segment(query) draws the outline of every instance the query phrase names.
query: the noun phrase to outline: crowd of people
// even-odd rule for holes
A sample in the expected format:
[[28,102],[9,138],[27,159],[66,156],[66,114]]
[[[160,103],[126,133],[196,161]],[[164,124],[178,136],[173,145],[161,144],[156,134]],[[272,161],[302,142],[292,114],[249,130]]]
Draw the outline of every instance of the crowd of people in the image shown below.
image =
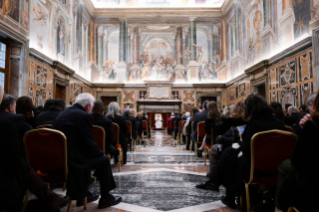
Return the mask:
[[[250,174],[251,158],[251,142],[252,138],[256,133],[270,130],[293,131],[299,137],[298,142],[290,159],[281,163],[278,167],[279,172],[273,173],[266,173],[255,169],[255,173],[268,176],[276,176],[279,174],[277,186],[268,186],[264,187],[254,186],[249,187],[252,198],[253,211],[275,211],[275,207],[285,211],[291,206],[301,206],[302,209],[305,205],[311,210],[319,207],[315,197],[319,186],[318,180],[319,174],[318,157],[316,153],[319,149],[319,142],[315,139],[318,135],[319,113],[319,94],[313,94],[309,96],[305,104],[298,109],[290,104],[286,104],[284,107],[278,102],[267,103],[265,99],[258,95],[250,94],[245,101],[240,101],[230,107],[226,107],[220,112],[215,101],[207,101],[203,102],[202,109],[192,108],[191,113],[186,116],[186,114],[172,114],[172,116],[168,121],[168,133],[173,132],[176,140],[176,133],[179,129],[183,137],[188,136],[186,140],[186,149],[194,151],[194,145],[190,146],[191,143],[200,146],[197,151],[198,156],[201,156],[206,143],[210,144],[212,135],[214,138],[213,143],[209,153],[209,171],[206,176],[208,180],[196,186],[196,188],[219,192],[220,185],[226,188],[226,195],[222,197],[222,202],[229,207],[234,209],[237,208],[241,197],[245,198],[245,187],[244,180],[248,178]],[[197,139],[197,123],[205,121],[205,137],[198,142]],[[180,120],[187,120],[182,130],[177,128],[174,122],[179,123]],[[243,211],[246,211],[246,201],[242,201],[243,205]]]
[[[47,100],[44,106],[34,107],[32,98],[28,96],[22,96],[17,99],[8,94],[4,94],[0,86],[0,129],[2,137],[0,144],[0,211],[4,209],[8,212],[20,211],[22,201],[27,189],[36,196],[44,211],[57,211],[68,204],[71,200],[77,200],[76,205],[80,206],[84,204],[84,199],[86,196],[88,202],[92,202],[98,199],[99,195],[91,193],[88,189],[92,181],[91,171],[94,170],[94,176],[100,183],[100,198],[98,208],[106,208],[117,204],[121,202],[121,197],[114,196],[109,192],[116,187],[109,159],[114,158],[114,162],[118,164],[118,160],[119,153],[114,142],[113,128],[112,123],[118,124],[119,128],[119,142],[123,150],[123,164],[126,164],[127,160],[128,140],[128,130],[126,121],[129,120],[132,124],[132,138],[136,140],[139,136],[145,146],[142,124],[142,120],[146,120],[149,124],[146,114],[138,113],[133,109],[125,108],[122,115],[117,102],[111,102],[106,112],[102,101],[96,100],[90,93],[83,93],[78,95],[73,106],[67,108],[63,100],[59,99],[51,99]],[[61,197],[50,190],[47,185],[34,169],[27,164],[25,150],[23,142],[24,135],[30,130],[43,127],[52,128],[61,132],[67,137],[67,155],[68,167],[67,196]],[[105,153],[101,150],[94,140],[92,130],[94,124],[103,127],[105,131]],[[55,174],[60,174],[57,169]]]

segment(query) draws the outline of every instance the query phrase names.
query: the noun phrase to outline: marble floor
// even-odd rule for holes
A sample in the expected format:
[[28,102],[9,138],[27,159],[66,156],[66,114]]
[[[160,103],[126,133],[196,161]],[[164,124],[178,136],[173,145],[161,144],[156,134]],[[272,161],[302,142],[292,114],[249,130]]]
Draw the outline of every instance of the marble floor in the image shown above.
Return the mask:
[[[117,187],[111,194],[122,196],[123,202],[115,206],[104,209],[97,209],[98,200],[88,204],[87,212],[103,211],[112,212],[158,212],[162,211],[179,212],[224,212],[237,211],[227,208],[220,200],[226,191],[221,187],[220,192],[207,191],[195,188],[196,184],[206,181],[206,174],[208,170],[208,166],[204,166],[203,159],[201,158],[196,159],[193,152],[187,151],[184,145],[176,145],[172,137],[166,134],[166,131],[152,131],[151,139],[147,139],[147,146],[138,145],[135,152],[128,152],[128,160],[127,164],[123,166],[120,173],[117,165],[112,165],[112,168]],[[94,193],[99,193],[99,182],[91,184],[90,190]],[[76,207],[74,202],[71,212],[76,212],[83,211],[83,207]],[[53,190],[57,193],[64,195],[65,193],[60,188]],[[66,212],[67,208],[63,208],[60,212]]]

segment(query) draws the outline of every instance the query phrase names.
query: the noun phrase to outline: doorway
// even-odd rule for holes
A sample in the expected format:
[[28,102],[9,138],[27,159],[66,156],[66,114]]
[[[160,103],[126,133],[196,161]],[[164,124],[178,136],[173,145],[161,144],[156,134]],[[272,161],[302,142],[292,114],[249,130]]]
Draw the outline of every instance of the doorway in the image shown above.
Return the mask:
[[213,101],[217,102],[217,97],[215,96],[204,96],[200,97],[200,99],[201,103],[200,108],[202,108],[202,103],[203,105],[204,101],[208,100],[209,101]]
[[117,102],[117,97],[116,96],[112,96],[108,97],[102,96],[101,99],[102,103],[103,101],[104,107],[109,105],[110,103],[114,101],[115,102]]
[[55,98],[57,99],[61,99],[65,101],[66,99],[66,87],[58,84],[56,84],[56,89]]
[[149,119],[151,128],[154,129],[156,129],[156,117],[154,116],[159,115],[161,117],[162,121],[162,129],[167,128],[167,120],[170,116],[172,114],[168,113],[157,113],[151,112],[153,113],[147,113],[147,115]]
[[257,86],[257,91],[258,95],[262,96],[262,97],[266,98],[266,93],[265,89],[266,91],[265,84],[262,84]]

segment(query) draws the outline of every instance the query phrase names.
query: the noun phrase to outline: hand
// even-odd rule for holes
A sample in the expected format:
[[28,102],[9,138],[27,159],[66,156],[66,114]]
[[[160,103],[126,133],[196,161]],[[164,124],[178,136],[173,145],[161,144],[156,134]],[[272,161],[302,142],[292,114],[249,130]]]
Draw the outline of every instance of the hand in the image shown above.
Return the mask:
[[303,128],[305,124],[308,120],[311,120],[311,118],[310,114],[306,114],[300,121],[299,124],[301,128]]
[[240,141],[243,142],[242,137],[242,135],[240,131],[239,133]]

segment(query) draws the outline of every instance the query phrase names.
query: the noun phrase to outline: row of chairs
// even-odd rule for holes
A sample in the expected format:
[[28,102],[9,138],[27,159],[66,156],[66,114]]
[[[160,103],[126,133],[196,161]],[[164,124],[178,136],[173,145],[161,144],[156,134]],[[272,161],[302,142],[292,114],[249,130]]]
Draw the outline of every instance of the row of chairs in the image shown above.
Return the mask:
[[[129,142],[130,140],[131,150],[132,152],[136,150],[136,148],[137,142],[141,140],[140,136],[138,135],[137,139],[135,139],[131,136],[133,136],[132,131],[132,125],[131,121],[127,120],[126,123],[127,123],[128,133],[128,137],[127,135]],[[149,136],[149,129],[148,122],[145,120],[143,120],[142,123],[142,131],[143,133],[146,132],[148,138]]]
[[172,135],[173,133],[173,138],[175,138],[175,130],[174,130],[176,127],[178,128],[176,138],[177,144],[181,144],[183,143],[183,139],[182,132],[184,127],[186,123],[186,121],[185,120],[181,120],[181,122],[180,120],[177,127],[177,122],[178,121],[174,121],[173,124],[173,128]]

